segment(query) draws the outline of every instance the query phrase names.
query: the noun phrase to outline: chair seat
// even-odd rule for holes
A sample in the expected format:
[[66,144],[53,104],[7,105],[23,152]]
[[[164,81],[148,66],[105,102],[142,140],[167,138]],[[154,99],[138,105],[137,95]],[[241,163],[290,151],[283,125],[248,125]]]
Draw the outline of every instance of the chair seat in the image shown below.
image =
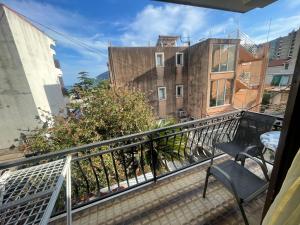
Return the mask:
[[224,143],[219,143],[215,145],[216,147],[217,148],[228,154],[233,157],[234,157],[239,153],[244,151],[245,147],[235,143],[231,142],[226,142]]
[[[224,162],[217,165],[219,168],[229,175],[235,187],[238,197],[243,201],[250,200],[266,190],[268,186],[268,182],[262,179],[254,174],[238,163],[232,160],[228,160]],[[229,190],[232,190],[230,184],[220,172],[213,167],[211,167],[210,173],[218,180],[222,182]]]

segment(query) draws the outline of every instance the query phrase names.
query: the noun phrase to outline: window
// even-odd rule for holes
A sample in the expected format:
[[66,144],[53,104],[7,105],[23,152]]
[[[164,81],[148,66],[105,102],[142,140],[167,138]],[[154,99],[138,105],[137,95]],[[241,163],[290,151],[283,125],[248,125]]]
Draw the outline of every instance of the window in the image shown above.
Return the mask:
[[156,63],[156,67],[164,67],[164,53],[155,53]]
[[210,98],[210,107],[218,106],[226,104],[230,104],[231,94],[232,84],[232,80],[222,79],[221,80],[217,80],[211,81]]
[[159,87],[158,90],[158,97],[160,101],[162,100],[166,100],[166,87]]
[[247,72],[244,71],[240,74],[240,78],[243,82],[248,83],[250,82],[251,76],[251,72]]
[[234,71],[235,61],[235,51],[236,47],[235,45],[223,44],[215,44],[213,45],[212,60],[212,66],[211,71],[214,72],[233,71]]
[[285,70],[288,70],[289,66],[289,63],[285,63],[284,66]]
[[183,97],[183,85],[176,85],[176,97]]
[[288,75],[277,75],[273,76],[271,83],[272,86],[287,86],[288,84],[289,79]]
[[176,66],[183,66],[184,63],[183,58],[184,54],[182,53],[176,53]]

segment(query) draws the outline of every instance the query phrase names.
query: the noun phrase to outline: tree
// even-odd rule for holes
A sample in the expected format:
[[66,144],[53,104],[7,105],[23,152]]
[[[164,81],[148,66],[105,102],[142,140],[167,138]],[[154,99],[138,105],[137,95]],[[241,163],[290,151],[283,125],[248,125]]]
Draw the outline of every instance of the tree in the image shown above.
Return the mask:
[[110,88],[107,84],[103,83],[96,87],[88,89],[77,89],[81,99],[70,104],[70,108],[73,109],[69,116],[66,118],[60,116],[54,117],[54,121],[52,127],[45,127],[38,130],[31,134],[31,138],[27,142],[22,148],[30,152],[43,152],[55,151],[70,147],[82,145],[135,133],[147,130],[154,126],[154,117],[151,108],[147,102],[145,97],[141,92]]
[[[34,131],[31,135],[21,147],[26,152],[41,154],[100,141],[149,130],[151,129],[170,125],[170,123],[162,124],[156,123],[152,110],[143,93],[136,91],[131,91],[123,89],[111,88],[107,81],[103,81],[97,84],[91,84],[86,74],[83,74],[80,81],[75,88],[80,98],[73,100],[69,107],[73,110],[67,117],[57,116],[50,122],[51,126],[46,126]],[[100,157],[90,157],[72,164],[73,194],[81,201],[94,195],[98,196],[106,193],[100,191],[109,185],[116,184],[114,168],[118,171],[120,180],[125,180],[127,175],[131,178],[136,176],[141,157],[141,146],[137,146],[132,148],[130,152],[117,151],[114,155],[114,162],[111,155],[105,154]],[[154,148],[158,163],[156,169],[164,169],[168,170],[166,161],[179,160],[182,155],[183,146],[179,146],[182,140],[187,140],[185,136],[176,135],[176,139],[169,139],[166,144],[164,139],[154,142]],[[131,144],[130,140],[123,143],[91,149],[83,152],[79,152],[77,156],[84,156],[90,153],[95,153],[124,144]],[[149,147],[145,145],[145,173],[150,172],[154,165],[152,165]],[[163,136],[164,132],[159,135]],[[146,141],[148,137],[144,137]],[[104,168],[105,163],[106,171]]]
[[78,73],[78,78],[79,82],[74,84],[74,87],[80,87],[82,89],[88,89],[93,87],[95,83],[96,82],[94,78],[89,77],[89,73],[84,71]]

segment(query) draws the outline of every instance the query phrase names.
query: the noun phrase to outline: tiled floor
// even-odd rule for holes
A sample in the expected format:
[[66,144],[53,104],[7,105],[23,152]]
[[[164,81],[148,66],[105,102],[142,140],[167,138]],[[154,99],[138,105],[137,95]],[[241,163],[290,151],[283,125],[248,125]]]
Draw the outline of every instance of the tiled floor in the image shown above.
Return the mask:
[[[236,224],[243,224],[243,220],[232,195],[218,182],[211,177],[207,192],[207,198],[202,198],[202,194],[206,172],[207,164],[159,181],[156,183],[108,201],[78,212],[73,215],[73,225],[104,224],[187,224],[219,225]],[[259,224],[265,196],[260,196],[259,198],[252,201],[245,206],[245,210],[248,218],[251,225]],[[248,162],[246,165],[252,167],[256,172],[260,171],[253,164]],[[57,220],[52,224],[65,224],[65,220]]]

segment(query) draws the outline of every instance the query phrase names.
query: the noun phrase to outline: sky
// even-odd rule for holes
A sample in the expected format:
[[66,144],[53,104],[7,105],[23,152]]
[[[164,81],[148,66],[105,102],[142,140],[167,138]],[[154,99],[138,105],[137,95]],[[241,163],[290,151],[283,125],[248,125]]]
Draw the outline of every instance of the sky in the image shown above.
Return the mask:
[[79,72],[86,71],[93,77],[107,71],[107,46],[142,46],[155,45],[158,35],[180,35],[184,41],[189,36],[192,44],[209,37],[235,37],[237,28],[248,35],[251,40],[258,44],[287,34],[294,29],[298,29],[300,25],[300,0],[279,0],[263,9],[256,9],[244,14],[218,10],[179,5],[170,3],[164,3],[148,0],[32,0],[0,0],[0,1],[29,18],[47,34],[56,41],[56,58],[60,61],[65,85],[71,85],[75,83]]

